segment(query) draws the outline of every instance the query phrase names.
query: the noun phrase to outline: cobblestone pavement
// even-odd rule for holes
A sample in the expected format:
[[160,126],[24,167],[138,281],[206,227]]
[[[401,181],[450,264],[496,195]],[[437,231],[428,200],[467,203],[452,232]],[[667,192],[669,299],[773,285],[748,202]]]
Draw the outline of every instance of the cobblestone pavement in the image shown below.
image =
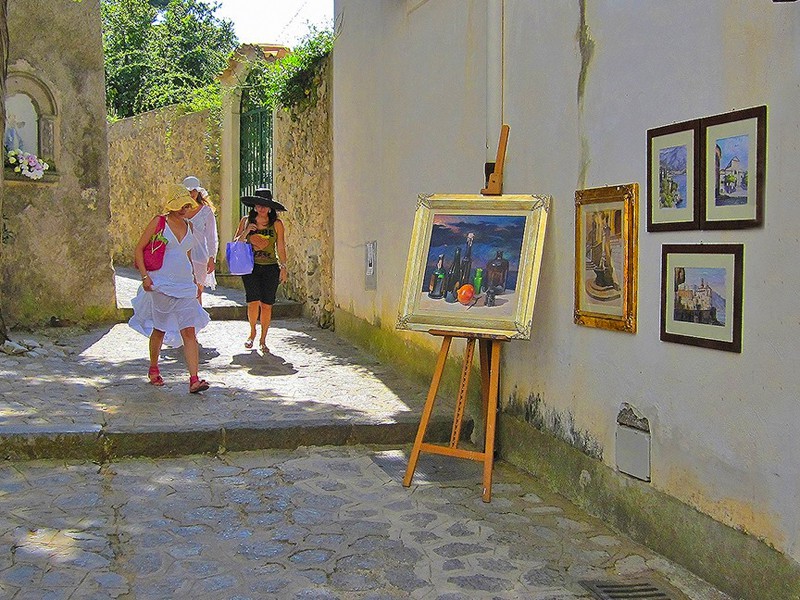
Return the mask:
[[[400,443],[413,439],[427,392],[427,383],[410,379],[324,329],[302,319],[274,319],[267,338],[269,353],[243,348],[250,329],[245,320],[215,320],[197,334],[201,347],[200,375],[212,384],[208,392],[188,394],[188,378],[181,348],[164,348],[160,365],[166,384],[159,388],[147,384],[148,340],[123,323],[85,331],[76,327],[50,327],[32,332],[11,332],[20,354],[0,353],[0,455],[9,458],[83,457],[90,444],[100,447],[91,453],[162,455],[175,445],[172,454],[216,450],[218,445],[233,449],[292,446],[304,443]],[[214,307],[234,306],[243,299],[239,290],[218,288],[214,295],[204,296],[204,305]],[[118,303],[127,303],[139,284],[132,277],[117,276]],[[139,436],[126,451],[118,438],[121,434]],[[177,432],[192,434],[159,439],[155,434]],[[119,436],[111,449],[105,445],[113,434]],[[442,409],[453,403],[445,398]]]
[[[0,356],[0,444],[21,436],[36,457],[48,438],[57,450],[69,447],[67,433],[93,440],[117,432],[158,438],[176,454],[186,453],[205,432],[252,427],[252,447],[259,448],[266,430],[282,430],[296,442],[306,432],[303,448],[238,451],[230,436],[187,456],[164,458],[115,458],[125,454],[112,452],[97,459],[70,460],[81,448],[57,460],[10,460],[0,463],[0,599],[221,599],[376,600],[402,598],[452,600],[477,598],[559,600],[592,597],[579,582],[586,579],[645,578],[673,592],[672,600],[726,600],[722,595],[672,563],[618,535],[502,462],[496,464],[491,504],[481,502],[481,463],[422,454],[412,487],[401,487],[409,447],[378,436],[384,446],[330,446],[330,431],[348,431],[338,444],[358,442],[353,426],[405,427],[404,440],[413,439],[429,382],[412,381],[329,332],[297,318],[275,322],[269,333],[269,355],[243,349],[248,324],[240,321],[213,321],[201,334],[201,372],[213,385],[206,393],[190,396],[180,350],[165,350],[162,371],[168,384],[159,389],[146,384],[147,340],[123,324],[96,329],[55,328],[12,336],[24,353]],[[21,458],[26,454],[13,444],[2,446],[4,458]]]
[[616,534],[561,499],[538,488],[533,480],[500,463],[496,471],[493,499],[489,505],[480,501],[479,464],[461,461],[456,468],[430,469],[437,481],[426,482],[426,465],[442,457],[422,455],[416,483],[405,489],[398,483],[407,458],[398,450],[354,446],[261,451],[168,459],[128,459],[103,465],[81,462],[32,461],[0,464],[0,596],[14,600],[95,598],[312,599],[489,599],[571,600],[592,598],[580,580],[645,579],[675,593],[671,599],[722,600],[726,598],[670,562]]
[[427,390],[424,383],[409,380],[330,332],[300,319],[274,321],[268,336],[269,354],[243,348],[249,325],[239,321],[214,321],[197,335],[202,347],[200,374],[210,382],[212,388],[199,395],[188,394],[188,379],[181,349],[164,349],[161,370],[167,385],[159,388],[147,384],[147,339],[123,323],[87,332],[55,328],[19,337],[22,343],[41,346],[22,356],[0,354],[0,433],[12,431],[42,432],[49,431],[170,431],[191,423],[194,428],[331,424],[417,422]]

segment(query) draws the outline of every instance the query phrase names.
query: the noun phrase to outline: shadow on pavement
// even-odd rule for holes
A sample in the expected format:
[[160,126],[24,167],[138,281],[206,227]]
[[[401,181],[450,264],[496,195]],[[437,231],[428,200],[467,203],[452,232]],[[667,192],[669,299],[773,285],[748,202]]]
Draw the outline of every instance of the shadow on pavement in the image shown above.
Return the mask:
[[293,367],[293,365],[282,358],[272,353],[262,354],[254,350],[250,350],[233,356],[231,364],[235,366],[240,366],[246,368],[249,374],[256,376],[283,376],[296,374],[299,371]]

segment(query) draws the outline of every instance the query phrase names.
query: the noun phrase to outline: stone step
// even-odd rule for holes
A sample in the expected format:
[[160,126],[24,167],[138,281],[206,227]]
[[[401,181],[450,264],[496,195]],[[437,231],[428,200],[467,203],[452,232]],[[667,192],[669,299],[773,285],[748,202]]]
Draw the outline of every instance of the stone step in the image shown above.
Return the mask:
[[[247,320],[247,309],[246,305],[233,305],[213,306],[204,307],[213,320],[221,321],[230,320]],[[273,306],[273,311],[272,315],[273,319],[277,319],[298,318],[302,316],[302,311],[303,303],[289,300],[278,299]],[[128,320],[133,314],[133,309],[128,307],[122,307],[118,309],[120,316],[120,322]]]
[[[399,422],[398,423],[284,424],[279,427],[248,425],[202,429],[188,425],[180,430],[113,431],[99,425],[65,425],[57,427],[13,426],[0,427],[0,457],[6,460],[75,459],[103,462],[126,457],[171,457],[198,454],[213,454],[228,451],[243,451],[269,449],[293,449],[303,446],[386,445],[413,444],[419,423]],[[428,443],[447,443],[450,438],[452,422],[444,418],[434,417],[429,423],[425,438]]]

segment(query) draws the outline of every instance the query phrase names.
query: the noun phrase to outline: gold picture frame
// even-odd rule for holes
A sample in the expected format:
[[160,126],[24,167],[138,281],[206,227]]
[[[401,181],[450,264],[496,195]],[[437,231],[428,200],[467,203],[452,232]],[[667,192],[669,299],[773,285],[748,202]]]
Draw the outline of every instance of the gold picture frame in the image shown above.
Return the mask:
[[635,333],[637,328],[638,232],[638,203],[639,189],[636,183],[575,191],[575,253],[574,322],[579,325]]
[[441,194],[421,194],[418,199],[396,328],[400,329],[488,335],[529,340],[541,261],[550,197],[530,195],[504,195],[496,196]]

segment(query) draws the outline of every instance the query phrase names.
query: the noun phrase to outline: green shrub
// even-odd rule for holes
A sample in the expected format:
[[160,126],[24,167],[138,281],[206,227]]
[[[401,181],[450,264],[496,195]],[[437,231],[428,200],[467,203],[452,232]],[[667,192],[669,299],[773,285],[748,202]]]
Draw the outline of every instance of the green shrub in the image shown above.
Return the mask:
[[287,110],[299,112],[315,104],[317,83],[315,79],[324,60],[332,51],[335,38],[335,33],[331,29],[319,30],[312,28],[302,42],[286,56],[274,62],[256,61],[251,64],[251,69],[242,91],[242,110],[251,110],[256,108],[280,106]]

